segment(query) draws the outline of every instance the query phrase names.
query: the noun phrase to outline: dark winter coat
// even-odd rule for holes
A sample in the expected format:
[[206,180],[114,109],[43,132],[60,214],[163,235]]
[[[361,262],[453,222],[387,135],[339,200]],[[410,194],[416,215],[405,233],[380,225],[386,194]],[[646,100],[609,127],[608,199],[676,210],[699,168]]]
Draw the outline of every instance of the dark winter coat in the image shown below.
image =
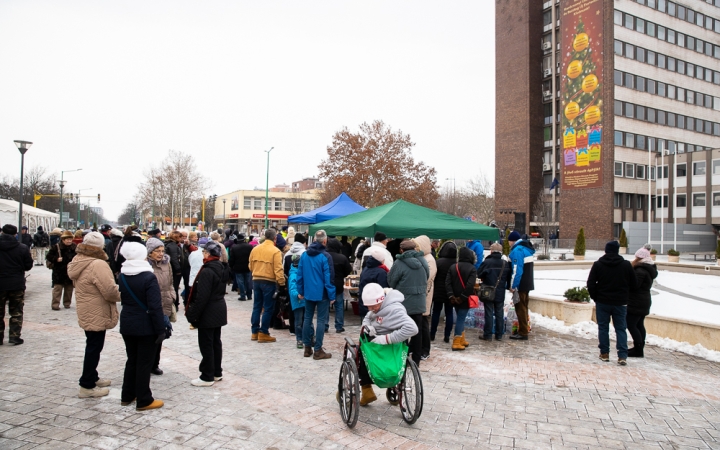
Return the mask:
[[185,245],[179,246],[182,254],[182,258],[181,269],[183,274],[189,275],[190,270],[190,266],[189,257],[191,252],[189,248],[189,241],[186,241]]
[[420,314],[425,313],[426,309],[427,282],[429,275],[429,267],[424,258],[424,253],[413,250],[409,250],[397,255],[397,257],[388,275],[388,286],[401,292],[405,298],[403,303],[409,315]]
[[358,295],[359,300],[362,304],[362,291],[365,286],[370,283],[376,283],[384,288],[388,288],[387,275],[388,273],[385,269],[381,268],[382,262],[378,261],[372,257],[368,257],[365,261],[365,267],[360,276]]
[[245,242],[237,243],[230,248],[229,253],[229,260],[228,262],[231,269],[236,273],[246,273],[250,271],[249,266],[249,260],[253,247],[249,244]]
[[636,289],[631,290],[628,302],[627,313],[629,314],[645,316],[649,314],[652,302],[650,290],[653,284],[653,280],[658,276],[658,272],[657,267],[653,264],[648,264],[640,263],[633,268],[637,279],[637,284]]
[[435,279],[439,281],[435,284],[435,288],[433,294],[433,301],[439,304],[447,302],[448,296],[446,292],[445,281],[449,270],[452,265],[456,263],[457,259],[457,246],[451,241],[446,241],[439,249],[437,263],[437,271]]
[[213,260],[205,263],[198,273],[191,290],[186,316],[188,321],[197,328],[215,328],[227,325],[227,306],[224,298],[226,289],[225,281],[227,278],[226,270],[221,262],[217,260]]
[[512,275],[512,267],[510,263],[502,259],[502,253],[496,252],[491,254],[485,258],[478,271],[478,278],[480,278],[483,284],[492,287],[497,286],[495,293],[495,298],[494,302],[504,302],[506,291],[510,286]]
[[31,270],[33,266],[33,260],[30,254],[28,247],[18,242],[15,237],[8,234],[0,234],[0,291],[25,291],[25,272]]
[[[121,274],[118,281],[121,298],[122,310],[120,316],[120,333],[129,336],[156,336],[164,333],[165,329],[160,288],[156,276],[151,272],[142,272],[136,275],[129,275]],[[130,293],[130,289],[144,306],[140,306]],[[127,285],[123,283],[123,277]]]
[[176,241],[172,240],[165,241],[165,247],[166,253],[170,258],[170,262],[172,270],[173,275],[180,275],[182,272],[183,255],[182,250]]
[[50,238],[48,234],[43,231],[38,231],[33,237],[33,245],[36,247],[48,247],[50,244]]
[[[476,257],[473,251],[464,246],[459,251],[459,259],[458,263],[452,265],[448,270],[445,280],[445,290],[448,301],[453,297],[457,297],[461,298],[461,303],[452,305],[460,309],[469,309],[468,296],[473,295],[477,274],[474,264]],[[463,282],[465,286],[463,289]]]
[[32,236],[28,233],[24,233],[26,234],[21,234],[21,243],[25,245],[30,249],[33,245],[33,241]]
[[342,244],[336,239],[328,239],[327,244],[327,250],[330,255],[331,256],[334,270],[334,283],[336,290],[336,296],[344,291],[344,279],[352,273],[352,268],[347,257],[342,252]]
[[605,254],[597,261],[592,265],[587,282],[587,287],[591,298],[597,303],[619,306],[628,304],[629,298],[629,293],[637,288],[637,279],[631,263],[618,254]]
[[[61,241],[60,244],[51,247],[46,256],[46,260],[53,264],[52,273],[52,280],[54,284],[60,284],[65,285],[72,284],[72,280],[68,277],[67,268],[68,265],[76,255],[76,243],[66,247]],[[62,261],[58,262],[57,260],[59,256],[62,257]]]

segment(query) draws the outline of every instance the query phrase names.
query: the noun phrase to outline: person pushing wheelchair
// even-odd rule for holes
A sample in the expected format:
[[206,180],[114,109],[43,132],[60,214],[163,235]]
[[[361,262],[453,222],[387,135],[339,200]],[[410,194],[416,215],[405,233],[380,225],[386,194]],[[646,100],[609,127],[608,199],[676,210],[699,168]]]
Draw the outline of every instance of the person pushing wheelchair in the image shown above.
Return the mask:
[[[382,288],[378,283],[369,283],[363,288],[362,299],[363,303],[369,310],[362,322],[362,328],[365,338],[377,344],[386,345],[406,341],[418,333],[417,325],[410,317],[403,305],[404,297],[400,291],[388,288]],[[360,405],[365,406],[377,399],[372,387],[372,381],[364,360],[361,356],[358,366],[359,381],[362,389]]]

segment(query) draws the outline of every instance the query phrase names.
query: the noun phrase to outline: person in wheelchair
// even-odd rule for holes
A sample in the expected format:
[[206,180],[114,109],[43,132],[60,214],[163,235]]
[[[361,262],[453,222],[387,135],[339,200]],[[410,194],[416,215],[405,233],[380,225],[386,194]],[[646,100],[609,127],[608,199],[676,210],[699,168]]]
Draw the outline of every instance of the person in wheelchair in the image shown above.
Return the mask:
[[[408,340],[419,332],[415,322],[411,319],[402,303],[404,299],[403,293],[389,288],[382,288],[378,283],[369,283],[363,288],[362,301],[369,311],[363,319],[362,328],[367,339],[382,345],[392,344]],[[372,389],[372,381],[362,356],[359,360],[358,371],[360,384],[362,389],[360,405],[364,406],[378,399]]]

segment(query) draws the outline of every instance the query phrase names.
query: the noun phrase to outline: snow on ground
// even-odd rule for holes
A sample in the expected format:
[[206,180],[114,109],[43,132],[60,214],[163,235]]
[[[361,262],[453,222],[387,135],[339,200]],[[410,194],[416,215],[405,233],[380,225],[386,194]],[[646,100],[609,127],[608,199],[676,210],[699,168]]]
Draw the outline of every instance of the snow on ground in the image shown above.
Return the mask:
[[[680,295],[664,291],[653,287],[651,314],[660,316],[708,323],[720,325],[720,304],[707,303],[684,297]],[[708,275],[701,275],[673,272],[661,270],[655,282],[661,286],[691,295],[720,303],[720,277]],[[535,274],[535,289],[532,294],[559,299],[563,298],[563,294],[568,288],[585,286],[590,269],[560,270],[541,270],[536,267]]]
[[[531,313],[531,323],[540,327],[548,329],[563,334],[567,334],[581,337],[587,339],[597,339],[598,333],[597,324],[593,322],[583,322],[569,326],[564,325],[564,322],[535,313]],[[655,346],[672,351],[676,351],[681,352],[716,362],[720,362],[720,352],[707,349],[700,344],[692,345],[686,342],[680,342],[667,338],[661,338],[654,335],[648,334],[646,338],[646,344]],[[616,341],[616,334],[611,326],[609,334],[612,341]],[[628,347],[632,346],[632,339],[628,332]]]

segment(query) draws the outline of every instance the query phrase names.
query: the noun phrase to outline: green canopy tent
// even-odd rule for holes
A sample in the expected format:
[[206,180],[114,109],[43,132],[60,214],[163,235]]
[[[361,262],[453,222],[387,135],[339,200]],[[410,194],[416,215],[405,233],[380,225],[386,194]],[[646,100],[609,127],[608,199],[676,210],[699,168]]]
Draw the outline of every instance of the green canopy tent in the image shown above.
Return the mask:
[[432,239],[499,240],[499,229],[479,224],[457,217],[401,200],[397,201],[364,211],[309,226],[311,234],[320,229],[325,230],[329,235],[344,236],[366,236],[371,237],[379,230],[392,238],[425,235]]

